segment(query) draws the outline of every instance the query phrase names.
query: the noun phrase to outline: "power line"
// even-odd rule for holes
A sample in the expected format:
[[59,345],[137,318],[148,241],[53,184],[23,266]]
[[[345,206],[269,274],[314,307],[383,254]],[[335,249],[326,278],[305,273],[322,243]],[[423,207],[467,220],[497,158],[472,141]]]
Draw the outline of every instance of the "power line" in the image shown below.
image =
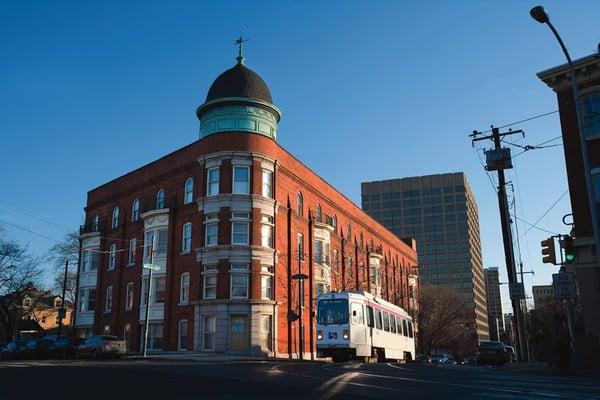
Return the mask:
[[55,242],[63,244],[64,242],[45,235],[28,229],[18,225],[2,220],[0,220],[0,223],[2,223],[22,230],[27,232],[44,238]]
[[[498,127],[498,129],[500,129],[526,122],[540,118],[554,114],[559,112],[559,110],[549,112],[545,113],[534,116],[518,121]],[[483,134],[488,133],[492,131],[492,129],[490,129],[479,133]]]
[[522,237],[528,233],[529,231],[535,227],[539,229],[541,229],[537,227],[537,223],[547,215],[559,202],[568,192],[568,189],[547,209],[533,224],[529,224],[531,225],[527,230],[521,237]]
[[[514,215],[515,218],[520,221],[528,225],[533,228],[535,228],[546,233],[549,233],[553,235],[556,235],[557,233],[539,227],[521,218]],[[521,237],[525,236],[525,234],[522,236]]]
[[26,212],[18,209],[14,207],[8,205],[4,203],[0,203],[0,208],[2,208],[15,212],[22,214],[34,219],[54,226],[68,231],[71,231],[72,229],[55,223],[44,219],[33,215]]

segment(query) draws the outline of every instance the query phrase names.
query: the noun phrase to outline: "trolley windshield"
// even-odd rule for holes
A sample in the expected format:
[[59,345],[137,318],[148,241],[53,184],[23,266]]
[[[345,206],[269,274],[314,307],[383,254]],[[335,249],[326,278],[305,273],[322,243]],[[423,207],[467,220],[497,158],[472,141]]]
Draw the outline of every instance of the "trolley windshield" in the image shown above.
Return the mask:
[[322,325],[337,324],[344,324],[348,323],[349,316],[347,299],[323,299],[318,302],[317,323]]

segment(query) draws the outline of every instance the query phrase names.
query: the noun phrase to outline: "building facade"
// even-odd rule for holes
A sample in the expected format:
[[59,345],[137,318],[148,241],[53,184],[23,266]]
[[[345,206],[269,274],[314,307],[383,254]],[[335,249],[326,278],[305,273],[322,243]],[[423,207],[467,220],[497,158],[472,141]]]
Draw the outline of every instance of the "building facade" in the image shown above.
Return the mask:
[[[124,337],[130,350],[141,349],[146,312],[149,316],[148,350],[170,350],[296,357],[315,355],[315,298],[321,292],[347,290],[366,290],[409,310],[418,286],[416,249],[412,241],[404,242],[384,228],[278,144],[276,140],[280,111],[274,106],[269,89],[260,76],[245,66],[241,55],[236,65],[219,76],[210,87],[206,100],[197,110],[200,126],[200,140],[88,192],[85,225],[81,227],[81,260],[78,276],[76,327],[81,337],[96,332]],[[298,319],[300,301],[303,305],[304,348],[299,348]],[[149,270],[143,264],[153,264],[156,269],[149,286]],[[304,299],[298,297],[300,283],[304,288]],[[307,276],[302,280],[292,278],[301,274]]]
[[488,320],[490,336],[490,340],[499,340],[500,336],[500,332],[504,329],[504,317],[502,311],[501,295],[499,277],[499,272],[497,267],[492,267],[484,269]]
[[476,202],[465,175],[461,173],[444,174],[369,182],[362,182],[362,208],[370,215],[399,237],[412,237],[416,239],[419,256],[419,276],[421,284],[451,286],[466,296],[469,306],[465,313],[466,325],[472,329],[476,329],[479,340],[487,340],[489,336],[485,287],[482,263],[478,211]]
[[554,301],[554,290],[553,285],[533,285],[532,290],[534,303],[534,307],[537,311],[544,304],[550,301]]
[[[575,251],[575,261],[566,268],[575,272],[580,304],[583,312],[584,334],[596,343],[596,349],[600,352],[600,265],[597,259],[593,235],[593,225],[600,227],[600,221],[592,221],[588,198],[587,186],[585,177],[575,109],[569,69],[567,65],[561,65],[538,73],[537,76],[556,93],[559,110],[566,167],[573,218],[573,232]],[[576,83],[578,88],[581,119],[580,124],[584,134],[593,182],[592,192],[595,198],[595,208],[600,207],[600,54],[596,53],[574,61]]]

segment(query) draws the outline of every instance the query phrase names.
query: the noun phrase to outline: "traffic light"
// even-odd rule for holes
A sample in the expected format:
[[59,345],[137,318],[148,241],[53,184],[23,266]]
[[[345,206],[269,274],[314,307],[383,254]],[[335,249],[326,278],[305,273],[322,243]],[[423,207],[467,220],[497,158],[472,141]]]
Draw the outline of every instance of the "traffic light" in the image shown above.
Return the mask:
[[562,246],[564,250],[565,254],[565,259],[566,263],[572,263],[575,259],[575,251],[573,239],[571,236],[567,235],[562,238]]
[[554,239],[553,237],[548,238],[548,239],[541,241],[543,260],[542,258],[543,263],[547,263],[556,264],[555,248]]

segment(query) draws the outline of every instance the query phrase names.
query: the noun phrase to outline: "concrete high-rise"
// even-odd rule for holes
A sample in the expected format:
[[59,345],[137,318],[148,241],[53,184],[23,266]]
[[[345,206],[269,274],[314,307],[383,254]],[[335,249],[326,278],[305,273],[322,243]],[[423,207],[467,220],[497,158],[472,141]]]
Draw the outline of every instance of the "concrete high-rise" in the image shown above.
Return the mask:
[[499,340],[500,336],[500,332],[504,329],[504,320],[502,310],[499,276],[498,267],[491,267],[484,269],[485,278],[486,296],[490,337],[491,340]]
[[471,329],[475,329],[479,340],[489,339],[488,316],[481,251],[478,210],[472,191],[463,172],[443,174],[368,182],[362,182],[362,208],[370,215],[399,237],[411,237],[416,239],[419,258],[420,283],[438,286],[451,286],[466,296],[470,308],[465,311],[465,322]]

